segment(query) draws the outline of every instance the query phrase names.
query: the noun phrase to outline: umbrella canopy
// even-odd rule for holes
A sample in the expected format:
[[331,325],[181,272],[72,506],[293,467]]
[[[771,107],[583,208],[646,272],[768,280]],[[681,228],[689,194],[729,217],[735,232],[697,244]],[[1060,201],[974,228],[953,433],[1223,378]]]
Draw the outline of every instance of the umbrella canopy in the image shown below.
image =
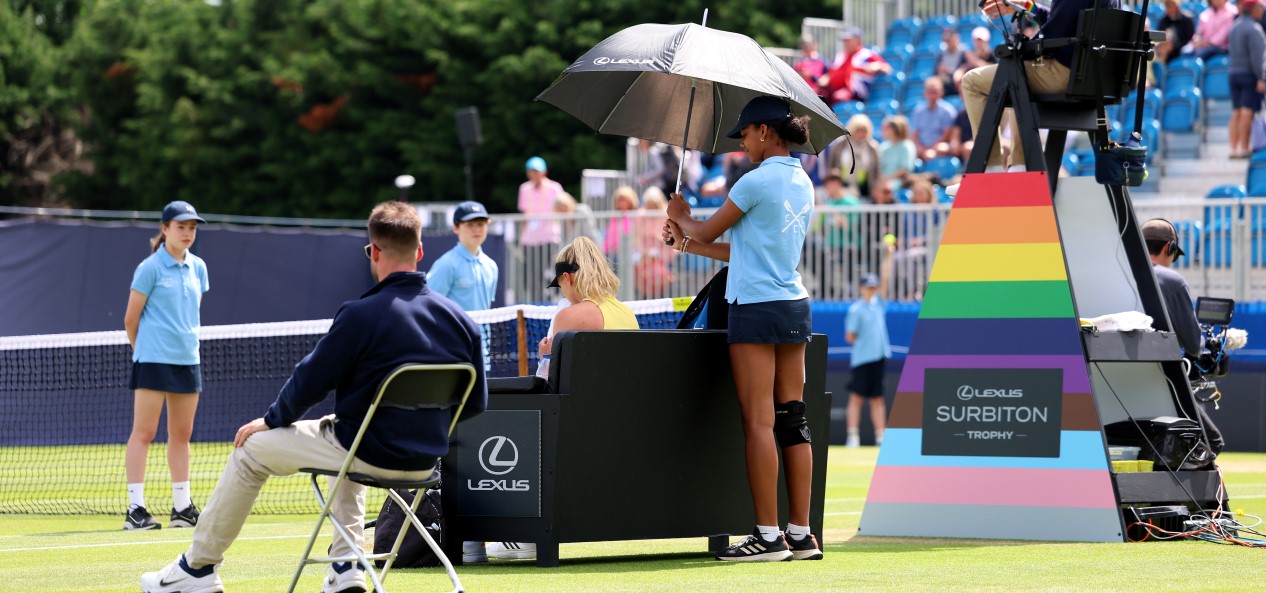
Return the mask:
[[810,138],[807,144],[788,146],[794,152],[820,153],[833,139],[848,133],[828,105],[820,99],[799,74],[747,36],[691,24],[678,25],[642,24],[622,30],[595,46],[569,66],[538,98],[573,115],[598,132],[657,141],[680,146],[685,136],[692,83],[697,85],[686,148],[714,154],[740,150],[739,141],[725,137],[727,132],[734,126],[743,107],[756,96],[769,95],[789,100],[794,115],[810,115]]

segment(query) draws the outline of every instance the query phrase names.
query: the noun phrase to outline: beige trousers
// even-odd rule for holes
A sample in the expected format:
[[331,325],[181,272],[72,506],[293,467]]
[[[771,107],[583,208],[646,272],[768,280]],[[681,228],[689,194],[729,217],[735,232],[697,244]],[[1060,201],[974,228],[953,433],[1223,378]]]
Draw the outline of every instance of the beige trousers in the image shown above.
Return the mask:
[[[981,67],[968,71],[962,78],[962,96],[976,143],[983,142],[977,135],[989,93],[993,85],[998,65],[994,64]],[[1070,76],[1070,69],[1055,60],[1050,58],[1039,61],[1024,61],[1030,94],[1052,94],[1066,92]],[[1007,108],[1001,124],[1011,126],[1013,144],[1010,156],[1010,164],[1021,165],[1025,163],[1024,150],[1016,132],[1017,128],[1012,110]],[[1005,166],[1001,150],[1001,136],[992,143],[987,164],[989,166]]]
[[[249,437],[243,447],[234,449],[208,503],[200,516],[186,560],[192,568],[222,563],[225,552],[237,537],[267,477],[290,475],[298,472],[300,468],[316,468],[339,471],[348,453],[334,435],[334,416],[330,415],[317,420],[299,421],[290,426],[258,432]],[[363,544],[363,530],[365,487],[350,481],[343,484],[330,504],[332,519],[343,525],[359,544]],[[433,471],[402,471],[381,469],[354,459],[349,471],[369,474],[386,479],[418,480],[428,477]],[[352,551],[342,539],[336,535],[330,550],[332,556],[350,555]],[[331,488],[335,479],[329,478]]]

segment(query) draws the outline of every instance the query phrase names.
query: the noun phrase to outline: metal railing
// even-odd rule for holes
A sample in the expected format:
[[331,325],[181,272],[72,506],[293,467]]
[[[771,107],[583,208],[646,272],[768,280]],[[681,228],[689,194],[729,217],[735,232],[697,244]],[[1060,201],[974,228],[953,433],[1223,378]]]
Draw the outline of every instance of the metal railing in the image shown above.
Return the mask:
[[863,38],[866,44],[885,47],[887,29],[892,21],[899,18],[916,17],[923,19],[933,16],[946,15],[960,16],[979,12],[977,0],[843,0],[843,20],[847,25],[860,28],[863,32]]

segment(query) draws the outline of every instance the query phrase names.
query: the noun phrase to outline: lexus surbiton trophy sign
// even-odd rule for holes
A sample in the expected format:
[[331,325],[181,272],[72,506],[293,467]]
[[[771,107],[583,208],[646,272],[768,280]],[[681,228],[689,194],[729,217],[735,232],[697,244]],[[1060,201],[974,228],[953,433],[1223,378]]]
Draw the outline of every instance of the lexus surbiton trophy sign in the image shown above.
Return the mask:
[[1023,457],[1060,457],[1063,370],[1057,369],[926,369],[924,390],[922,454],[929,455]]
[[[460,440],[457,445],[462,460],[456,486],[461,494],[462,514],[513,517],[540,517],[541,431],[540,411],[487,411],[463,423],[460,428]],[[445,475],[445,487],[449,487],[448,477]]]

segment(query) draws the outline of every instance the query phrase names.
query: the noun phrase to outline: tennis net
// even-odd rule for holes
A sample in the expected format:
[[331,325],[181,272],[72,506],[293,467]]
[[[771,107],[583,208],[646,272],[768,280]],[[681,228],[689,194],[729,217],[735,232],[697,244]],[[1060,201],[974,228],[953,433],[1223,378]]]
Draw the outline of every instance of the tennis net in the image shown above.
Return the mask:
[[[132,424],[133,396],[128,387],[131,356],[124,331],[0,338],[0,514],[122,514],[126,509],[124,455]],[[201,354],[204,383],[192,435],[191,486],[195,502],[205,504],[231,450],[231,438],[239,426],[263,414],[295,366],[329,328],[331,320],[202,327]],[[515,306],[471,313],[483,329],[488,355],[489,377],[516,376],[536,370],[536,348],[557,308],[546,306]],[[305,475],[270,479],[258,500],[254,512],[266,514],[304,513],[318,511]],[[162,510],[170,507],[170,477],[167,473],[165,423],[161,423],[150,449],[146,487],[149,507]],[[644,329],[674,328],[690,298],[628,302]],[[311,419],[332,412],[332,397],[307,414]]]

